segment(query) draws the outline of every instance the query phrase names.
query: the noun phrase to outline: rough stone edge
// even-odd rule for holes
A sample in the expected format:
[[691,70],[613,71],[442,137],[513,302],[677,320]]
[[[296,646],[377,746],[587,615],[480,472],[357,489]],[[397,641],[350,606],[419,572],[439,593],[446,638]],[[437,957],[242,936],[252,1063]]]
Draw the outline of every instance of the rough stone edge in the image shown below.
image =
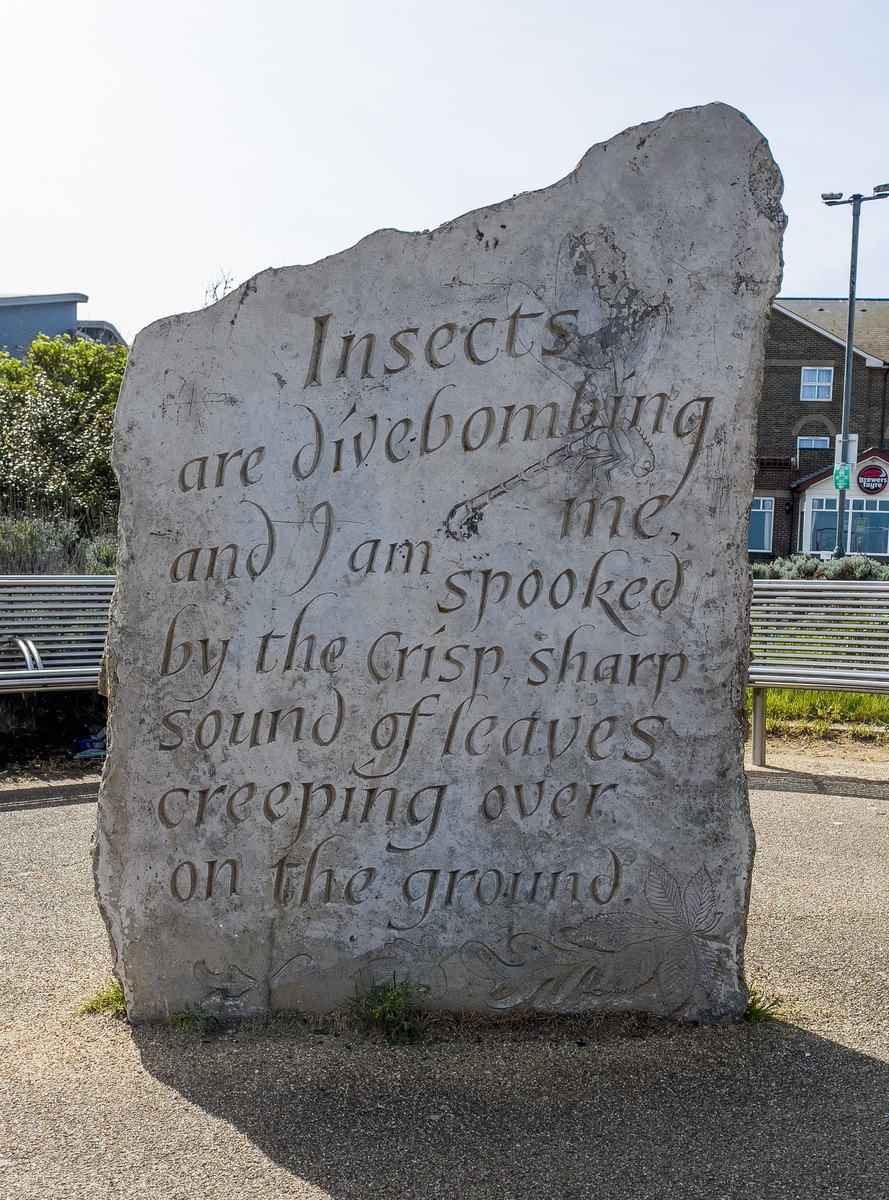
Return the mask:
[[[720,101],[673,110],[655,120],[628,127],[588,148],[572,171],[551,184],[461,213],[429,231],[403,231],[390,226],[376,229],[348,247],[309,263],[262,269],[213,305],[160,318],[141,329],[134,339],[121,388],[123,394],[128,376],[137,361],[136,352],[141,342],[184,319],[211,319],[215,322],[232,310],[233,318],[260,279],[295,269],[315,267],[345,257],[384,233],[404,238],[430,238],[473,215],[520,202],[527,196],[539,196],[567,185],[597,150],[644,130],[647,137],[670,119],[708,109],[722,109],[743,120],[760,137],[751,153],[750,177],[754,171],[753,157],[765,151],[765,163],[775,183],[772,211],[759,213],[773,224],[779,236],[775,289],[762,306],[753,340],[759,351],[751,373],[755,415],[759,412],[765,356],[765,335],[772,303],[780,291],[784,269],[783,238],[788,219],[781,205],[784,189],[783,177],[766,138],[745,113]],[[748,1000],[744,961],[753,870],[755,862],[756,838],[750,811],[749,790],[743,764],[744,731],[746,726],[745,695],[749,653],[749,616],[752,588],[749,573],[741,573],[745,581],[741,607],[747,627],[746,654],[739,656],[734,675],[741,769],[741,800],[748,831],[745,895],[739,923],[737,960],[739,1007],[737,1013],[711,1012],[710,1023],[741,1020]],[[119,966],[123,933],[119,921],[102,898],[113,890],[102,887],[101,878],[112,875],[109,863],[114,854],[104,829],[116,815],[127,819],[122,806],[109,800],[105,785],[110,781],[113,733],[109,722],[109,743],[99,791],[97,825],[90,845],[98,909],[108,932],[113,972],[127,994],[127,982]],[[103,657],[99,687],[112,706],[119,683],[109,637]],[[118,613],[120,584],[118,579],[111,602],[109,628],[115,625]],[[125,552],[125,537],[118,521],[118,556]],[[679,1013],[677,1019],[701,1022],[709,1018]],[[739,545],[737,552],[742,564],[746,563],[746,549]],[[119,483],[120,475],[112,451],[112,466]],[[751,470],[751,498],[755,486]]]

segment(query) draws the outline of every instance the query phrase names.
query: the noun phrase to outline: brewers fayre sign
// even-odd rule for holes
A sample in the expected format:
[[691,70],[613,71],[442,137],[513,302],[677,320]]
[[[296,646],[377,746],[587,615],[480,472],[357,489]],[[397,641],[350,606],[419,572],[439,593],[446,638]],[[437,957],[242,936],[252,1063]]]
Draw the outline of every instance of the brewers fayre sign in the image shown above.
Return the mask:
[[881,492],[887,487],[887,472],[885,468],[876,463],[872,463],[859,470],[857,477],[857,483],[860,490],[869,494],[876,494]]

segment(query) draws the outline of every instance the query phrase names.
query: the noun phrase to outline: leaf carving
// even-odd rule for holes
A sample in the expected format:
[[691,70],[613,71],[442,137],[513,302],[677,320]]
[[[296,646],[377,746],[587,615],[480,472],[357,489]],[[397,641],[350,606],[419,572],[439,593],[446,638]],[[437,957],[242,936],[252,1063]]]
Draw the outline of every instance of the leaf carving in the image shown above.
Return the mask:
[[644,887],[644,894],[653,911],[673,924],[686,927],[686,919],[682,897],[678,884],[671,874],[660,864],[652,862]]
[[230,964],[220,971],[211,971],[202,959],[193,966],[193,975],[205,990],[205,999],[236,1000],[258,987],[278,983],[282,975],[296,964],[306,967],[314,966],[314,961],[308,954],[297,954],[288,960],[267,978],[259,980],[245,972],[234,964]]
[[[270,985],[283,983],[282,978],[292,967],[299,966],[308,969],[314,966],[314,960],[308,954],[300,953],[290,958],[280,967],[270,975],[266,981]],[[293,982],[292,979],[286,982]]]
[[395,938],[383,947],[382,961],[395,962],[395,970],[399,963],[408,963],[417,982],[430,988],[430,995],[434,998],[441,998],[448,990],[447,976],[442,964],[450,954],[442,955],[442,948],[432,934],[424,933],[417,944],[405,938]]
[[696,932],[711,932],[712,928],[716,902],[712,879],[702,866],[686,885],[683,896],[685,913],[688,927]]
[[691,943],[691,938],[681,937],[674,940],[669,946],[658,968],[658,975],[665,1001],[671,1011],[681,1006],[688,998],[694,985],[696,976],[696,962]]
[[575,927],[563,927],[560,932],[563,938],[572,944],[606,952],[614,952],[630,944],[650,939],[653,935],[653,924],[637,914],[618,912],[600,914]]
[[693,947],[695,955],[706,976],[714,983],[718,975],[719,959],[718,946],[712,941],[699,937],[695,937]]

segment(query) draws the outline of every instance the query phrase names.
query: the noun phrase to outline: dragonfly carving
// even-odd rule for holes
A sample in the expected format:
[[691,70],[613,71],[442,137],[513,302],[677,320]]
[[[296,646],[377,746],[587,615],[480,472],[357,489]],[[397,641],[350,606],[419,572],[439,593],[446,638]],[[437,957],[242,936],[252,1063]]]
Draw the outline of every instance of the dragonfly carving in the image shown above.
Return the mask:
[[637,427],[625,420],[617,425],[594,426],[561,446],[542,459],[484,492],[455,506],[446,517],[445,530],[454,538],[468,539],[476,532],[484,509],[499,497],[525,484],[538,475],[571,461],[574,470],[590,469],[593,484],[600,472],[611,484],[612,474],[617,470],[639,480],[648,475],[655,466],[654,450]]
[[[467,539],[476,533],[485,508],[498,498],[524,485],[540,475],[568,463],[575,470],[589,469],[593,486],[601,475],[611,484],[613,472],[625,473],[631,480],[645,478],[656,466],[653,447],[629,417],[621,415],[620,400],[630,379],[635,393],[654,364],[666,331],[670,311],[665,298],[651,303],[626,277],[626,258],[609,231],[601,228],[596,234],[597,262],[586,247],[584,238],[568,235],[560,246],[555,279],[555,312],[562,322],[566,316],[574,316],[577,323],[561,353],[534,345],[529,350],[536,360],[572,389],[576,402],[572,411],[581,414],[582,429],[555,450],[506,480],[454,506],[445,520],[445,531],[453,538]],[[510,309],[547,306],[523,284],[511,287],[508,300]]]

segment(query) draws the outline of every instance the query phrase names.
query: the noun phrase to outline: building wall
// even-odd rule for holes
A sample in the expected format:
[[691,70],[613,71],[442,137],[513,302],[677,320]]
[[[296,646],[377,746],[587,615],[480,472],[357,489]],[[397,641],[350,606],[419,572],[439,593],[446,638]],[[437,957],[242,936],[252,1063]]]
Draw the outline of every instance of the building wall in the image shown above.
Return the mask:
[[14,357],[24,357],[31,342],[41,333],[53,337],[63,334],[75,335],[77,322],[77,302],[70,301],[40,304],[6,305],[0,306],[0,348],[6,348]]
[[[841,426],[843,378],[845,357],[844,348],[826,337],[773,310],[769,322],[766,343],[763,388],[758,421],[758,447],[761,453],[796,455],[796,436],[819,435],[834,436]],[[856,355],[853,360],[852,412],[851,431],[859,433],[859,446],[863,449],[879,442],[879,395],[883,373],[866,367],[863,358]],[[834,371],[832,399],[828,402],[800,400],[801,369],[805,366],[831,366]]]
[[[771,312],[767,333],[762,394],[758,414],[755,495],[775,498],[772,557],[783,557],[795,551],[797,542],[798,506],[790,485],[834,463],[834,439],[841,429],[843,378],[845,359],[844,347],[779,312]],[[850,432],[859,434],[859,451],[881,444],[881,401],[885,371],[868,368],[862,356],[854,355]],[[801,373],[803,366],[830,366],[834,370],[831,401],[804,401],[800,399]],[[832,440],[827,450],[796,450],[799,436],[827,436]],[[889,442],[889,428],[882,430],[883,437]],[[756,559],[768,557],[757,553]]]

